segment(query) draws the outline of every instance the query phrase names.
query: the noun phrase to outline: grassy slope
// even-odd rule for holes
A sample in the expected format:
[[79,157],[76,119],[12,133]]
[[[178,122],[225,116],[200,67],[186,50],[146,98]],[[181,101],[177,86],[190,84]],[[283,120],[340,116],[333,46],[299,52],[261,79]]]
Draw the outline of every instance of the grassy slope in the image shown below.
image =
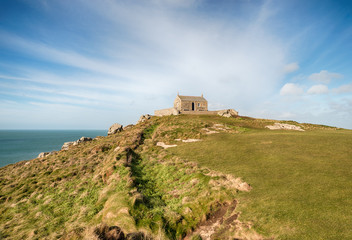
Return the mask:
[[304,125],[312,130],[304,132],[284,131],[274,131],[258,129],[258,121],[246,120],[224,120],[229,124],[246,127],[251,130],[236,134],[225,133],[212,135],[204,141],[190,145],[184,144],[168,151],[179,156],[216,170],[240,176],[254,188],[251,192],[241,194],[240,201],[241,219],[253,222],[255,229],[267,236],[275,236],[281,239],[352,239],[352,233],[350,226],[352,219],[352,149],[352,131],[344,130],[336,130],[322,126]]
[[[270,120],[243,118],[229,119],[216,116],[172,116],[156,118],[115,135],[102,138],[72,147],[68,150],[40,159],[10,165],[0,169],[0,238],[17,239],[97,239],[96,233],[104,231],[110,226],[120,226],[125,233],[142,231],[157,239],[177,239],[199,233],[198,225],[206,224],[205,219],[209,218],[220,209],[225,209],[224,221],[229,225],[218,228],[212,238],[223,239],[230,237],[258,237],[255,232],[248,228],[247,221],[251,221],[257,231],[267,236],[294,239],[350,239],[351,235],[348,224],[351,220],[351,175],[351,155],[352,132],[321,126],[303,124],[307,132],[277,131],[264,130],[265,126],[275,122]],[[234,177],[215,172],[211,169],[241,177],[254,187],[250,193],[238,192]],[[241,221],[233,220],[237,214],[232,208],[224,208],[235,199],[240,199],[239,208],[242,212]],[[164,150],[156,146],[159,140],[179,147]],[[183,143],[174,139],[202,138],[203,142]],[[227,131],[211,128],[219,122],[227,127]],[[207,136],[204,128],[223,132]],[[186,160],[196,161],[210,169],[202,168]]]
[[[233,201],[237,193],[236,182],[234,178],[199,167],[174,156],[168,156],[164,149],[156,146],[158,140],[168,141],[172,137],[196,137],[200,135],[200,129],[206,124],[201,121],[191,122],[182,128],[175,127],[169,120],[173,118],[153,118],[153,119],[117,134],[72,146],[68,151],[61,151],[47,157],[10,165],[0,168],[0,239],[98,239],[98,235],[107,236],[114,233],[115,226],[120,227],[125,234],[129,233],[138,234],[143,233],[156,239],[178,239],[192,235],[192,231],[220,208]],[[227,237],[229,232],[234,236],[239,236],[243,233],[252,234],[246,225],[236,222],[237,226],[241,226],[241,231],[230,225],[217,235],[221,238]],[[233,208],[227,207],[224,219],[234,219],[236,215]]]

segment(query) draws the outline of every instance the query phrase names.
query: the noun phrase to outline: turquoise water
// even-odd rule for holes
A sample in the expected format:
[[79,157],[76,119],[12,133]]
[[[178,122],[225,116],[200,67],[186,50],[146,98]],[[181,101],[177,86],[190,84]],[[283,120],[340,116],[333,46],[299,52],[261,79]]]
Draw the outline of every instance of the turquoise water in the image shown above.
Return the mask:
[[39,153],[60,150],[64,142],[73,141],[77,140],[83,136],[93,138],[97,136],[107,136],[107,130],[0,130],[0,167],[13,163],[19,162],[19,161],[32,159],[37,157]]

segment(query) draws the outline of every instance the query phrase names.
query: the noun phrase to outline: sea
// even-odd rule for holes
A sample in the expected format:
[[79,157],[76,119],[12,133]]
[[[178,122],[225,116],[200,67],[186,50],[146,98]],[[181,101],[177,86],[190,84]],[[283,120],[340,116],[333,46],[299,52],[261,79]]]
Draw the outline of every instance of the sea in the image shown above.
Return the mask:
[[44,152],[48,152],[60,150],[64,142],[74,141],[77,140],[83,136],[88,137],[94,138],[97,136],[107,136],[107,130],[0,130],[0,167],[15,163],[24,160],[29,160],[37,157],[39,153]]

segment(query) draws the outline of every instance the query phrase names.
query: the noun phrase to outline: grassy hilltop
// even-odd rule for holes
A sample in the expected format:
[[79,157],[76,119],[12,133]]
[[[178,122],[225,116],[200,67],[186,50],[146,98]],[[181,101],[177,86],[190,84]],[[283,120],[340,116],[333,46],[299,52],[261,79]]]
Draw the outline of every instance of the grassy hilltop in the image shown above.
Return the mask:
[[[181,116],[156,117],[111,136],[98,138],[90,142],[85,142],[48,156],[18,163],[0,168],[0,239],[235,239],[351,239],[352,205],[352,149],[352,131],[308,124],[288,123],[299,126],[306,131],[270,130],[264,127],[278,121],[247,118],[225,118],[217,116]],[[156,144],[161,143],[178,146],[165,149]],[[181,141],[190,139],[201,139],[196,142]]]

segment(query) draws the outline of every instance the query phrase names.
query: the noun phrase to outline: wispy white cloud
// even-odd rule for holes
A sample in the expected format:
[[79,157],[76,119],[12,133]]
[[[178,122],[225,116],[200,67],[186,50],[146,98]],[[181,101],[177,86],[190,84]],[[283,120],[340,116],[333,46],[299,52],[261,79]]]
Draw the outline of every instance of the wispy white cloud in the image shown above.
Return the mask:
[[188,8],[196,5],[200,3],[202,1],[198,0],[151,0],[152,3],[158,6],[164,7],[183,8]]
[[308,89],[307,93],[310,94],[323,94],[328,93],[329,90],[327,86],[322,84],[318,84],[320,85],[314,85]]
[[[192,94],[198,94],[202,92],[213,99],[221,98],[224,105],[230,105],[237,100],[255,95],[259,98],[270,95],[275,89],[275,85],[281,80],[282,74],[280,69],[285,61],[285,46],[266,30],[265,21],[270,18],[271,14],[267,6],[263,6],[257,17],[239,28],[223,19],[210,19],[204,16],[175,10],[172,6],[180,4],[190,8],[199,2],[194,1],[190,6],[188,2],[171,1],[165,5],[155,2],[160,7],[154,5],[131,3],[111,2],[103,5],[92,2],[86,3],[97,13],[111,23],[109,32],[104,37],[105,41],[97,50],[102,49],[102,53],[109,56],[109,60],[88,55],[82,52],[33,41],[9,34],[5,35],[7,43],[15,48],[33,55],[43,60],[86,71],[84,75],[71,77],[63,76],[56,76],[44,77],[45,73],[39,73],[43,76],[28,75],[32,81],[42,81],[61,82],[68,85],[76,85],[85,88],[89,86],[99,85],[97,89],[105,88],[114,89],[123,94],[129,93],[131,98],[140,101],[139,94],[145,95],[152,94],[161,96],[168,96],[177,92]],[[118,35],[121,31],[129,38],[134,40],[122,44],[118,39]],[[256,106],[256,100],[251,100],[241,103],[250,106]]]
[[348,84],[346,84],[339,87],[333,89],[333,92],[340,94],[341,93],[352,93],[352,83]]
[[285,96],[296,96],[304,94],[304,91],[302,87],[296,84],[292,83],[286,83],[281,89],[280,91],[280,95]]
[[25,78],[10,76],[0,75],[0,79],[11,80],[22,80],[26,81],[30,79],[26,78]]
[[[0,83],[1,91],[6,97],[0,103],[7,110],[0,113],[0,118],[6,114],[17,114],[11,108],[18,110],[20,101],[25,102],[22,106],[23,113],[35,112],[46,117],[45,121],[61,124],[54,118],[60,119],[60,115],[71,114],[74,118],[83,119],[82,115],[97,123],[103,121],[96,116],[104,116],[104,121],[132,121],[144,113],[152,113],[155,108],[170,107],[177,92],[187,95],[199,95],[203,92],[209,103],[210,108],[235,108],[244,114],[251,113],[255,116],[302,117],[294,110],[306,108],[304,100],[308,100],[321,111],[321,103],[313,100],[324,96],[315,96],[326,92],[326,88],[318,85],[310,87],[304,74],[307,70],[297,53],[289,56],[290,52],[287,45],[294,46],[292,42],[288,44],[282,37],[275,32],[277,26],[272,24],[279,9],[270,1],[241,9],[241,17],[214,13],[210,14],[201,0],[106,1],[103,5],[96,1],[79,0],[74,3],[66,1],[55,2],[45,0],[45,6],[39,7],[37,11],[43,11],[47,14],[57,14],[56,19],[62,19],[67,16],[69,27],[59,29],[64,32],[65,39],[55,27],[49,29],[44,25],[38,27],[38,37],[0,29],[0,45],[10,52],[18,54],[23,57],[22,61],[15,60],[11,63],[0,62]],[[319,73],[312,74],[309,79],[325,84],[344,75],[323,70]],[[58,4],[61,10],[73,8],[72,4],[78,4],[82,9],[79,20],[70,10],[63,14],[55,8]],[[333,89],[334,93],[351,92],[350,85],[346,85]],[[295,105],[296,109],[287,109],[286,105],[272,106],[281,101],[289,101],[294,98],[298,102],[284,102],[288,105]],[[297,72],[297,76],[287,79],[288,73]],[[0,125],[6,125],[4,116],[0,121]],[[27,66],[24,59],[34,60]],[[82,18],[90,22],[82,24]],[[287,59],[297,59],[299,63]],[[56,107],[60,113],[53,112]],[[51,36],[60,36],[55,40]],[[268,105],[260,105],[264,101]]]
[[341,74],[337,73],[329,72],[326,70],[322,70],[318,73],[314,73],[309,76],[309,79],[314,81],[327,84],[331,82],[331,80],[336,79],[342,78],[344,76]]
[[287,73],[291,73],[297,71],[299,68],[299,66],[297,62],[292,62],[294,63],[287,64],[284,68],[284,72]]

